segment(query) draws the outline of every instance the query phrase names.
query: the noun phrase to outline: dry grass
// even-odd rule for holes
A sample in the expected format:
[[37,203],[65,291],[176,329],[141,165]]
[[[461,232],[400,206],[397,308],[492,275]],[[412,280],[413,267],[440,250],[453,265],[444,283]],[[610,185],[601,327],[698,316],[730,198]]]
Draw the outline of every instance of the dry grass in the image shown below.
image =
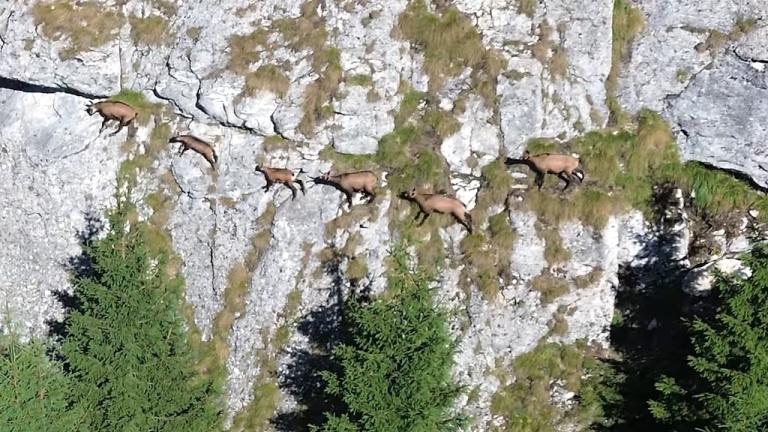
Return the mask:
[[228,60],[227,69],[239,75],[247,75],[250,71],[251,65],[261,59],[262,51],[268,46],[269,32],[267,29],[260,28],[246,35],[231,35],[229,41],[230,55]]
[[538,3],[538,0],[519,0],[518,6],[518,10],[517,10],[519,14],[523,14],[531,18],[533,17],[536,11]]
[[603,270],[599,268],[595,268],[585,275],[579,276],[573,278],[574,285],[579,289],[583,289],[595,286],[599,282],[603,275]]
[[642,30],[645,25],[644,17],[641,11],[637,8],[632,6],[628,0],[615,0],[613,8],[612,35],[612,58],[611,69],[605,85],[608,96],[610,98],[609,109],[612,113],[608,121],[613,124],[621,124],[622,115],[620,107],[615,99],[616,92],[618,87],[618,80],[621,70],[621,65],[627,59],[631,42]]
[[489,105],[495,103],[495,85],[498,74],[503,67],[503,62],[497,53],[484,47],[481,36],[469,19],[453,6],[446,7],[440,16],[431,12],[423,0],[412,1],[400,16],[397,26],[400,35],[423,50],[425,57],[424,69],[430,78],[429,83],[430,92],[435,94],[441,91],[447,77],[455,76],[467,67],[473,69],[473,83],[485,83],[480,93]]
[[139,17],[132,15],[128,18],[131,28],[130,34],[132,39],[136,45],[152,46],[156,46],[174,37],[169,33],[168,22],[163,16],[154,15],[147,17]]
[[346,78],[345,81],[348,85],[354,85],[358,86],[369,87],[373,86],[373,81],[371,75],[365,74],[357,74]]
[[569,288],[567,279],[555,276],[547,270],[545,269],[542,273],[531,280],[531,288],[537,291],[541,294],[541,303],[546,304],[552,303],[555,300],[568,292]]
[[298,128],[301,133],[308,137],[313,137],[318,123],[330,117],[332,113],[329,103],[336,94],[339,85],[342,79],[342,70],[340,62],[340,54],[338,50],[334,48],[328,48],[319,56],[315,55],[315,59],[322,58],[322,67],[316,70],[321,76],[307,87],[304,93],[304,114]]
[[270,91],[276,94],[280,97],[284,97],[288,90],[290,85],[290,81],[283,71],[277,66],[270,64],[260,66],[256,71],[247,73],[245,77],[245,86],[244,93],[249,96],[254,95],[257,91],[262,90]]
[[202,27],[191,27],[187,29],[186,34],[189,38],[195,41],[199,40],[200,36],[202,32]]
[[567,68],[569,63],[568,56],[567,52],[564,47],[560,46],[556,46],[552,52],[552,56],[549,61],[549,68],[552,76],[558,79],[562,79],[567,77],[568,72]]
[[571,253],[565,246],[557,228],[555,227],[542,227],[537,225],[537,233],[541,239],[545,242],[544,258],[551,267],[569,261],[571,257]]
[[566,315],[568,308],[564,305],[560,305],[555,314],[549,324],[550,331],[550,335],[560,336],[564,336],[567,332],[569,327],[567,322]]
[[62,60],[75,58],[80,54],[94,48],[102,46],[115,39],[123,22],[124,18],[121,12],[111,7],[106,7],[98,1],[92,0],[74,2],[67,0],[58,0],[50,2],[42,2],[35,4],[32,10],[36,26],[39,26],[43,34],[48,38],[55,41],[67,39],[69,44],[58,53]]

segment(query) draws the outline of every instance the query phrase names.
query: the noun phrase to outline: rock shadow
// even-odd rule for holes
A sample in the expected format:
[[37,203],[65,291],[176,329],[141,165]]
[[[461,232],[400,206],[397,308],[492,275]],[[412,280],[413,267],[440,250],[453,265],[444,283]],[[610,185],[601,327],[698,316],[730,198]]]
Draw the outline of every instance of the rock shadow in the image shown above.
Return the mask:
[[327,289],[328,295],[324,304],[310,311],[301,317],[297,326],[297,331],[308,339],[309,346],[305,348],[297,348],[288,350],[289,363],[280,370],[278,384],[282,391],[294,397],[298,404],[294,411],[279,413],[272,419],[272,423],[278,431],[294,432],[309,431],[311,425],[319,425],[323,423],[326,412],[335,413],[340,412],[343,402],[325,392],[325,382],[320,374],[325,371],[339,372],[340,368],[331,355],[335,347],[348,340],[349,336],[344,324],[345,281],[340,267],[344,257],[338,253],[324,264],[324,273],[332,277],[332,283]]
[[[70,278],[74,286],[74,281],[80,279],[89,279],[94,278],[98,275],[91,256],[89,250],[93,243],[105,229],[105,222],[96,212],[89,210],[84,213],[85,225],[82,230],[75,234],[81,249],[80,254],[70,257],[64,266],[71,276]],[[64,309],[65,315],[65,319],[60,321],[54,320],[50,320],[46,322],[50,335],[55,338],[64,338],[66,335],[66,317],[74,311],[80,310],[81,304],[79,299],[75,293],[60,289],[53,292],[54,297],[58,300]]]
[[[664,431],[667,427],[656,422],[649,410],[648,401],[659,397],[655,384],[662,375],[679,377],[687,373],[687,358],[692,349],[685,322],[686,318],[705,309],[706,305],[684,291],[684,278],[690,269],[687,263],[675,258],[679,233],[670,229],[676,218],[661,217],[656,220],[657,231],[652,241],[646,243],[636,260],[641,265],[624,265],[620,267],[618,276],[619,280],[615,303],[616,315],[610,331],[611,344],[619,359],[605,360],[624,379],[615,389],[621,397],[602,407],[610,421],[602,425],[594,425],[592,430],[605,432]],[[656,194],[656,206],[668,204],[674,198],[671,191],[663,189]]]

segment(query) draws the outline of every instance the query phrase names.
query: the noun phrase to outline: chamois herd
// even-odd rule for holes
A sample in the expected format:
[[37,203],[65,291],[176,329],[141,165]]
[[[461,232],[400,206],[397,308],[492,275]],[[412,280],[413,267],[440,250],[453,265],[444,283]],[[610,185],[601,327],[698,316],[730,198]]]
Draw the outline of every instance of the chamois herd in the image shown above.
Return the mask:
[[[506,158],[505,165],[525,164],[535,173],[535,183],[540,191],[546,174],[555,175],[565,182],[563,192],[567,189],[574,178],[581,184],[584,179],[584,174],[578,158],[569,155],[544,153],[532,155],[527,150],[520,159]],[[472,218],[464,203],[443,193],[430,193],[418,192],[414,186],[410,191],[404,191],[400,194],[401,198],[415,202],[418,206],[418,211],[414,220],[422,216],[420,227],[432,213],[449,214],[472,234]],[[344,194],[349,208],[351,208],[354,194],[359,193],[368,198],[366,204],[370,204],[374,201],[378,178],[374,172],[368,170],[332,175],[330,171],[311,178],[314,183],[332,186]],[[110,120],[117,122],[117,129],[108,136],[114,136],[136,119],[138,112],[135,108],[124,102],[108,100],[89,104],[85,111],[90,115],[98,113],[103,119],[99,134],[103,132]],[[298,193],[297,184],[302,194],[306,194],[304,183],[298,176],[307,172],[302,169],[295,172],[285,168],[268,167],[258,163],[254,170],[263,174],[266,182],[262,190],[267,191],[277,182],[291,190],[293,201]],[[216,152],[211,144],[193,135],[178,135],[170,138],[169,143],[179,143],[179,157],[188,150],[192,150],[204,157],[215,171],[219,160]]]

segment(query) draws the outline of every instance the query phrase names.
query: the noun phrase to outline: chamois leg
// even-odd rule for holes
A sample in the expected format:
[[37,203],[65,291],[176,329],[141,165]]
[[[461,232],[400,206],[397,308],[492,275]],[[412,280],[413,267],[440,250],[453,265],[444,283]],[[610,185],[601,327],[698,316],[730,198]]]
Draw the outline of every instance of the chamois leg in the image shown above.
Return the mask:
[[344,195],[345,194],[348,206],[349,209],[351,210],[353,203],[352,205],[353,194],[350,192],[344,191]]
[[422,212],[420,208],[419,208],[416,213],[415,217],[414,217],[413,221],[417,221],[422,214]]
[[265,192],[269,191],[273,184],[273,182],[268,179],[266,179],[266,183],[263,189]]
[[563,191],[564,191],[568,188],[570,184],[570,180],[568,175],[563,172],[562,172],[558,174],[558,177],[564,181],[565,181],[565,185],[562,190]]
[[110,137],[114,136],[120,132],[123,128],[126,125],[121,121],[119,119],[118,123],[118,127],[113,133],[109,135]]
[[544,173],[538,173],[536,174],[535,183],[539,189],[537,190],[541,190],[544,180]]
[[284,183],[285,186],[291,190],[292,194],[292,201],[295,200],[298,191],[297,190],[291,183]]
[[424,215],[421,221],[418,226],[422,226],[425,222],[427,219],[431,214],[426,212],[423,212],[423,216]]
[[[583,182],[584,172],[581,168],[578,168],[573,171],[574,176],[578,179],[580,185]],[[579,175],[580,173],[580,177]]]
[[297,179],[293,181],[298,184],[301,190],[302,194],[306,195],[304,182],[301,180]]
[[216,171],[216,169],[215,160],[210,156],[206,154],[204,157],[206,157],[205,158],[211,166],[214,171]]
[[104,118],[101,125],[99,132],[100,135],[103,132],[107,125],[109,121],[109,119],[108,118]]
[[366,204],[371,204],[374,202],[376,195],[372,191],[368,191],[366,190],[365,192],[368,196],[369,197]]

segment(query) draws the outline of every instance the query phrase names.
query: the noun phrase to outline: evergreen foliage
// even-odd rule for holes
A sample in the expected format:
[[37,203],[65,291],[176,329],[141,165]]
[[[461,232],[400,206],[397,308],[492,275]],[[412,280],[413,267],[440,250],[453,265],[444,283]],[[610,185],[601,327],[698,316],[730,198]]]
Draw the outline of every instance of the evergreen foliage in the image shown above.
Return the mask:
[[105,237],[86,247],[86,252],[93,264],[92,272],[74,279],[74,293],[81,306],[70,313],[65,323],[66,335],[62,342],[61,353],[72,381],[70,401],[85,412],[84,422],[88,431],[212,431],[218,427],[219,413],[212,401],[216,395],[210,379],[200,377],[195,371],[187,343],[180,309],[181,279],[169,276],[167,252],[150,252],[147,243],[147,227],[142,223],[128,223],[128,215],[132,209],[124,197],[118,196],[118,206],[108,214],[109,229]]
[[337,413],[326,413],[326,423],[316,430],[327,432],[377,431],[422,432],[458,430],[465,422],[465,417],[452,411],[453,401],[463,391],[450,377],[455,345],[447,326],[447,313],[433,305],[433,294],[429,286],[429,280],[421,269],[409,269],[408,256],[402,246],[393,250],[390,289],[393,295],[366,303],[354,298],[346,302],[344,309],[345,326],[349,332],[349,342],[336,348],[333,356],[340,366],[340,372],[323,372],[329,395],[343,399],[344,407]]
[[677,380],[671,377],[663,377],[655,384],[661,395],[660,399],[650,402],[651,413],[660,421],[679,431],[727,431],[740,432],[768,430],[768,247],[762,244],[744,257],[744,264],[752,270],[752,275],[745,279],[721,275],[717,276],[713,294],[716,298],[717,310],[713,317],[699,317],[690,324],[689,330],[694,352],[688,359],[691,376]]
[[67,399],[71,386],[70,382],[56,363],[46,357],[46,346],[39,341],[31,341],[23,345],[15,335],[0,336],[0,423],[2,431],[15,432],[84,431],[81,423],[82,411],[70,408]]

